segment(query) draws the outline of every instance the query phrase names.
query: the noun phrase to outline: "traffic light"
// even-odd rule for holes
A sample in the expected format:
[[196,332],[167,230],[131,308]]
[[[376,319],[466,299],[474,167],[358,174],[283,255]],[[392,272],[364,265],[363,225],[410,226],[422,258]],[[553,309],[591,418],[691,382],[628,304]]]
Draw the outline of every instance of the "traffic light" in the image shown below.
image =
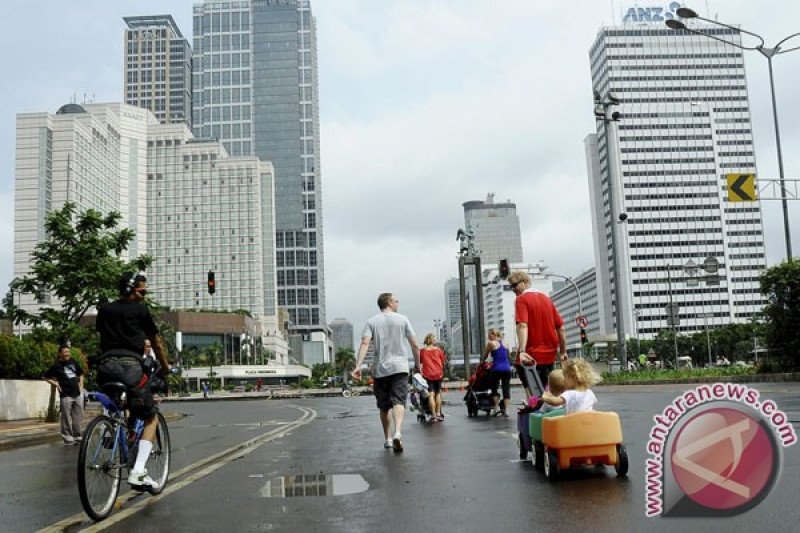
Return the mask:
[[499,277],[502,279],[507,279],[510,274],[510,270],[509,263],[507,259],[501,259],[499,263]]
[[580,328],[580,338],[581,344],[585,344],[588,342],[586,330],[584,328]]
[[209,294],[212,295],[215,293],[215,273],[212,271],[208,271],[208,275],[207,288]]

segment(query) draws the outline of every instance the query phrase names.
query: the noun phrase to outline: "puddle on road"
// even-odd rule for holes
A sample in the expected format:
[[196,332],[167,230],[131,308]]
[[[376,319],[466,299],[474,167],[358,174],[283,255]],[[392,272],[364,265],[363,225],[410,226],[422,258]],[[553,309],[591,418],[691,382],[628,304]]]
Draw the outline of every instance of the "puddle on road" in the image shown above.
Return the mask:
[[271,479],[260,489],[261,497],[274,498],[320,497],[346,495],[363,492],[369,489],[369,485],[361,475],[355,474],[311,474],[301,474],[297,475],[289,475]]

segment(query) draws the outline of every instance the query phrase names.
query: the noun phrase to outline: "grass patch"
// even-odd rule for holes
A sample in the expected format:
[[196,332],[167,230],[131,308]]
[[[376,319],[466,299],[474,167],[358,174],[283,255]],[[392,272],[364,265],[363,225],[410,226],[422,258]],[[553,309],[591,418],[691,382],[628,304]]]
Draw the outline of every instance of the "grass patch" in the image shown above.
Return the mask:
[[615,374],[603,373],[602,375],[604,383],[610,383],[626,381],[635,381],[650,382],[662,380],[669,380],[691,378],[714,378],[727,376],[744,375],[755,375],[757,371],[756,367],[728,366],[730,367],[684,369],[679,370],[667,369],[655,369],[625,372],[620,372]]

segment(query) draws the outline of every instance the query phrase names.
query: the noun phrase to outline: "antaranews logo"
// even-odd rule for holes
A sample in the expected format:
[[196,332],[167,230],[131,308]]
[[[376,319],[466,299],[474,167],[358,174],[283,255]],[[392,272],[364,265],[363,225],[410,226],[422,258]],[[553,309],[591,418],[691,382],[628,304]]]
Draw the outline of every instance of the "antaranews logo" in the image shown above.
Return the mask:
[[760,401],[760,391],[744,385],[731,383],[717,383],[699,386],[682,394],[656,416],[648,441],[646,512],[646,516],[683,517],[720,517],[736,515],[754,507],[766,498],[777,481],[782,459],[782,449],[797,443],[797,436],[786,414],[771,400]]

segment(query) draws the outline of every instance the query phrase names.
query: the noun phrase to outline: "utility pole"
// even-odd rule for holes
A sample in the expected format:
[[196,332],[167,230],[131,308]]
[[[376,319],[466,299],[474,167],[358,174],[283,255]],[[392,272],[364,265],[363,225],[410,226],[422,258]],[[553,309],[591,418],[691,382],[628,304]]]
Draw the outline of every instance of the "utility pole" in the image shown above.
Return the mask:
[[465,376],[470,376],[470,367],[469,356],[472,351],[469,310],[467,304],[467,291],[465,267],[469,265],[473,266],[473,274],[476,300],[475,304],[476,310],[477,329],[479,341],[485,339],[484,328],[483,291],[481,261],[472,241],[474,234],[470,229],[466,231],[459,229],[457,239],[461,241],[460,256],[458,260],[461,316],[463,353]]

